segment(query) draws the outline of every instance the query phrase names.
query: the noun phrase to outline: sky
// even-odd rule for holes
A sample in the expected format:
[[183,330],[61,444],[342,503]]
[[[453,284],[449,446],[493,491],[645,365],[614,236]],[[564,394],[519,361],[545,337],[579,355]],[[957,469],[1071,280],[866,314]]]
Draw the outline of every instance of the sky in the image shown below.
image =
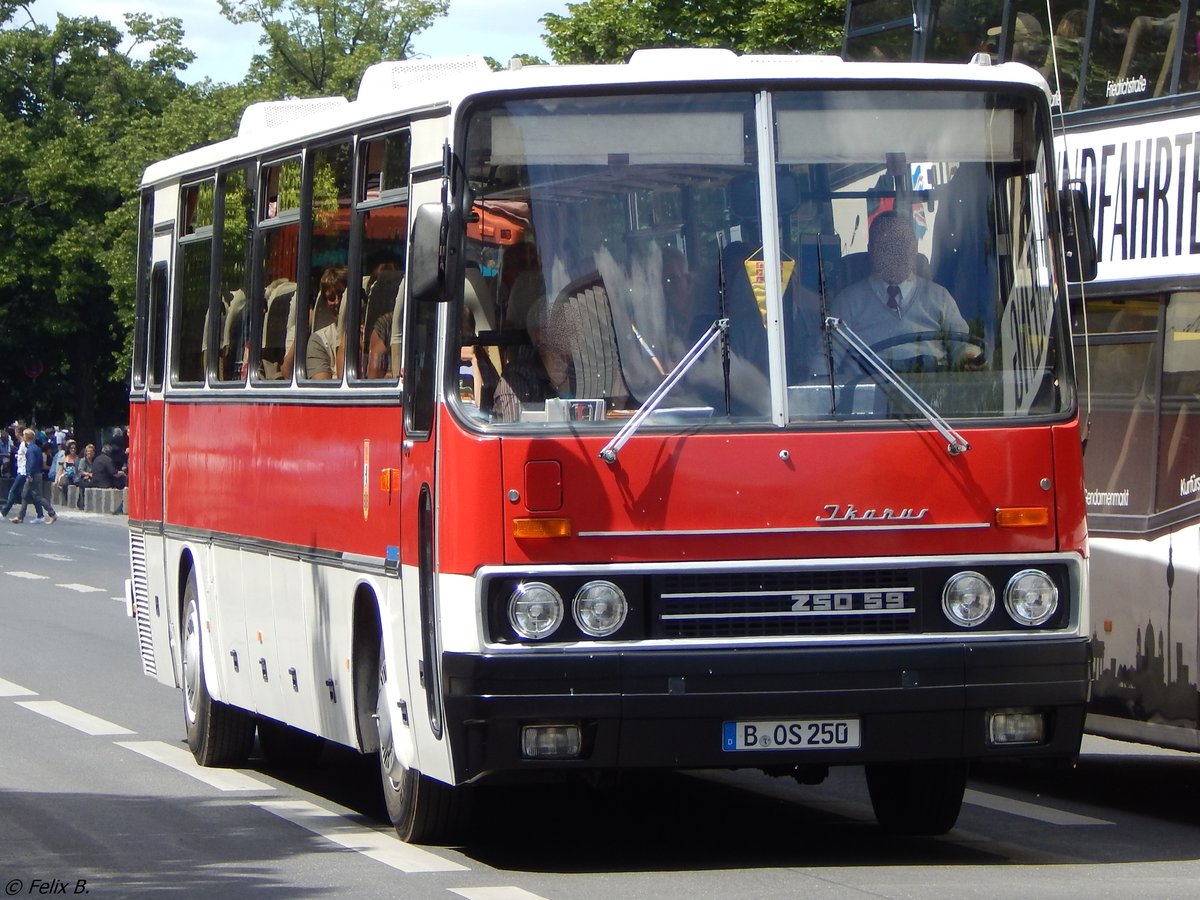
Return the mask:
[[[217,0],[34,0],[31,6],[33,16],[41,25],[52,26],[57,12],[70,17],[94,16],[122,24],[124,12],[148,12],[157,17],[176,16],[183,21],[186,45],[197,58],[182,75],[184,81],[193,83],[207,77],[219,83],[237,83],[245,75],[249,59],[258,49],[259,27],[249,24],[233,25],[221,15]],[[502,62],[522,52],[550,60],[550,54],[541,38],[544,28],[537,20],[548,12],[566,14],[566,2],[547,0],[451,0],[448,14],[414,39],[414,52],[423,56],[484,55]],[[13,24],[21,24],[20,13]]]

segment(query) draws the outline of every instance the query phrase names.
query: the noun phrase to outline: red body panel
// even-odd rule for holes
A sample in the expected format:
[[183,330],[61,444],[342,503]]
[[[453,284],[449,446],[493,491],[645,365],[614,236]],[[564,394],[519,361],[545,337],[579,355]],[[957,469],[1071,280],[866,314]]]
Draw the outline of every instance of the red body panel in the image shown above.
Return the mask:
[[381,487],[381,469],[400,469],[401,412],[399,406],[223,404],[170,403],[166,408],[167,443],[164,472],[165,522],[170,525],[244,536],[291,545],[383,557],[398,541],[400,493]]
[[[1042,552],[1083,548],[1086,537],[1077,426],[979,429],[965,432],[972,449],[954,458],[934,431],[671,435],[639,434],[626,445],[613,467],[598,459],[607,437],[488,437],[466,432],[442,406],[438,419],[438,565],[442,572],[468,574],[485,564],[584,563]],[[408,497],[415,497],[414,456],[402,457],[400,407],[203,404],[170,403],[166,408],[170,437],[163,470],[167,524],[294,545],[381,557],[400,542],[401,503],[401,494],[380,484],[383,469],[403,470]],[[144,475],[130,499],[131,518],[155,520],[157,416],[161,403],[133,406],[134,447],[150,465],[135,465]],[[568,538],[515,539],[513,519],[543,516],[569,518],[573,535]],[[993,523],[997,507],[1048,507],[1050,525],[1003,529]],[[407,527],[401,560],[415,563],[416,529]],[[418,445],[422,483],[429,483],[429,444]],[[561,472],[560,486],[530,481]],[[561,508],[545,507],[561,491]]]

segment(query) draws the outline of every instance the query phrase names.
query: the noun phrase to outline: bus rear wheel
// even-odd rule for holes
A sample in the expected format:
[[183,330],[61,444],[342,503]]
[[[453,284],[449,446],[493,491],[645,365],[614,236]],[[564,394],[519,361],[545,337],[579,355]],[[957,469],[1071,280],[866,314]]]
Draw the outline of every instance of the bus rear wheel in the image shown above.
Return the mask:
[[941,835],[953,828],[958,818],[966,786],[967,764],[963,761],[949,760],[900,764],[866,765],[866,779],[873,808],[880,826],[890,833],[912,835]]
[[401,840],[412,843],[444,844],[456,842],[463,835],[469,815],[471,798],[470,788],[446,785],[404,765],[397,756],[387,689],[387,664],[381,640],[379,655],[379,678],[375,720],[378,728],[380,773],[383,793],[389,818]]
[[251,752],[255,731],[255,718],[247,712],[213,700],[208,691],[202,663],[202,639],[195,574],[192,570],[185,586],[182,625],[182,673],[185,721],[188,744],[197,763],[206,767],[225,767],[245,764]]

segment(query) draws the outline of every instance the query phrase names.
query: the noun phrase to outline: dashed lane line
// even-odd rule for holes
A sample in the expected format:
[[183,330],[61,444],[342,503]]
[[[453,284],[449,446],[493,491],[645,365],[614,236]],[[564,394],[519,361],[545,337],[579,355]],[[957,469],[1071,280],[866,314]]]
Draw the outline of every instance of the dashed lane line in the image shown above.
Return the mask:
[[92,736],[136,734],[135,732],[113,723],[57,701],[51,700],[42,701],[19,701],[15,704]]
[[28,580],[48,580],[48,576],[35,573],[20,571],[11,571],[6,573],[7,575]]
[[544,900],[544,898],[518,887],[505,886],[498,887],[449,888],[449,891],[469,900]]
[[116,741],[116,746],[132,751],[175,770],[221,791],[274,791],[273,786],[232,769],[204,768],[198,765],[190,752],[160,741]]
[[58,584],[57,587],[81,593],[101,593],[106,590],[103,588],[75,583],[69,583],[65,584]]
[[964,796],[964,802],[996,811],[1032,819],[1055,825],[1080,826],[1115,825],[1110,821],[1077,814],[1049,807],[1001,796],[968,789]]
[[37,692],[25,688],[12,682],[0,678],[0,697],[37,696]]
[[431,852],[399,841],[394,834],[356,824],[349,819],[350,810],[335,811],[327,809],[305,800],[258,800],[253,803],[273,814],[343,847],[357,852],[405,873],[468,871],[466,866],[444,859]]
[[48,553],[35,553],[33,555],[39,558],[57,562],[72,562],[72,557],[60,554]]

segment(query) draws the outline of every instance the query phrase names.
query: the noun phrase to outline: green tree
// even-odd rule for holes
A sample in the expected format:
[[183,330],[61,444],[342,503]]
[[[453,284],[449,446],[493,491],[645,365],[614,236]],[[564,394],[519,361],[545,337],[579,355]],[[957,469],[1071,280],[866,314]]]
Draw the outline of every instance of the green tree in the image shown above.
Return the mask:
[[57,17],[52,27],[36,22],[27,4],[0,1],[0,234],[0,383],[0,407],[7,416],[35,416],[44,423],[73,418],[77,428],[90,435],[95,424],[125,420],[128,335],[132,313],[137,184],[148,162],[231,132],[236,120],[222,102],[223,91],[209,84],[187,87],[176,76],[194,58],[183,46],[179,19],[127,15],[124,30],[100,19]]
[[724,47],[746,53],[835,53],[840,47],[845,11],[844,3],[831,0],[752,0],[739,4],[709,0],[588,0],[567,5],[568,15],[548,14],[540,20],[548,31],[546,42],[556,63],[608,63],[625,61],[635,50],[648,47]]
[[250,79],[262,84],[275,96],[326,96],[340,94],[353,99],[365,68],[382,60],[403,60],[409,55],[414,35],[425,29],[448,10],[448,0],[218,0],[223,15],[233,23],[255,23],[264,30],[259,42],[265,50],[251,61]]

